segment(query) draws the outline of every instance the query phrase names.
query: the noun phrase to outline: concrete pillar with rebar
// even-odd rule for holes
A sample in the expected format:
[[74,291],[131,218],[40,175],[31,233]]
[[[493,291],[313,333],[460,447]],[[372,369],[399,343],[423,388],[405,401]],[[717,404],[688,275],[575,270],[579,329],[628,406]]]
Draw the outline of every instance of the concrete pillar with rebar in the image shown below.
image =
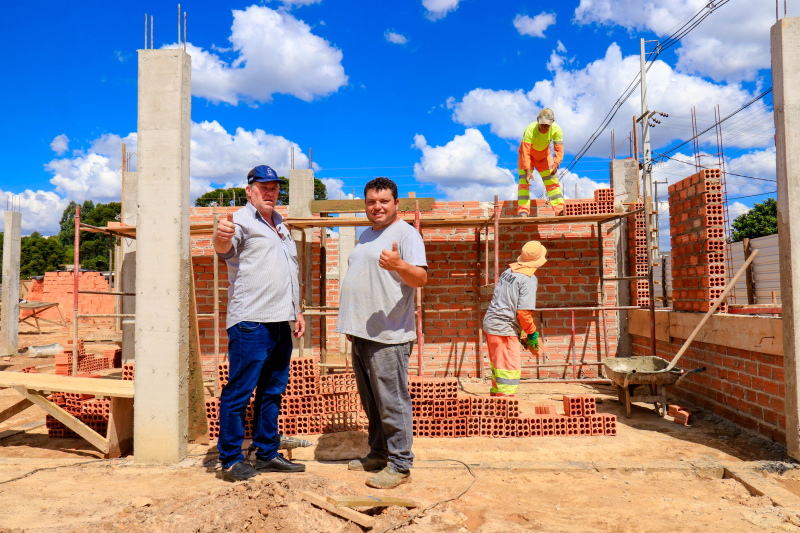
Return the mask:
[[[312,217],[310,203],[314,198],[314,171],[309,169],[295,169],[289,171],[289,202],[288,217]],[[305,265],[305,269],[301,269],[299,282],[301,286],[301,300],[305,300],[306,305],[313,306],[312,267],[313,256],[312,251],[313,229],[303,230],[305,234],[305,245],[302,245],[302,233],[298,230],[292,231],[292,237],[298,245],[299,263]],[[306,323],[306,331],[301,341],[293,339],[295,350],[292,355],[297,356],[299,351],[312,350],[312,320],[308,319]],[[324,227],[321,231],[321,235],[325,234]]]
[[191,284],[190,221],[191,57],[182,50],[174,49],[139,50],[138,133],[138,218],[137,231],[135,353],[136,357],[134,419],[134,453],[138,462],[177,463],[186,457],[188,434],[188,406],[190,315]]
[[783,332],[786,432],[788,454],[795,459],[800,459],[800,345],[800,320],[795,320],[794,309],[800,310],[800,291],[794,293],[794,285],[800,287],[800,269],[795,267],[800,264],[800,18],[783,18],[771,28],[772,68],[774,117],[776,133],[777,190],[779,253],[783,310]]

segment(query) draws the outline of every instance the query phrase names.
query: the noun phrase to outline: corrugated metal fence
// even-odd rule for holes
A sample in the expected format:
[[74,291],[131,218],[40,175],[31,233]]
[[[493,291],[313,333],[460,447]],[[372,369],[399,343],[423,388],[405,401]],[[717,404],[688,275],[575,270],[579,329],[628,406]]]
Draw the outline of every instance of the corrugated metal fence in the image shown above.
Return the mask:
[[[759,249],[759,254],[753,262],[753,275],[756,300],[754,304],[767,304],[772,303],[772,294],[774,290],[777,303],[781,304],[780,278],[778,244],[778,234],[752,239],[750,243],[751,249]],[[734,288],[735,293],[730,294],[727,301],[731,304],[747,304],[746,278],[743,274]],[[731,243],[733,269],[731,276],[745,263],[743,242]],[[671,307],[672,290],[671,256],[667,253],[662,262],[666,268],[666,275],[667,298]],[[660,265],[654,268],[654,280],[662,280],[662,266]],[[662,287],[657,285],[655,289],[655,297],[662,297]],[[662,307],[658,302],[656,307]]]

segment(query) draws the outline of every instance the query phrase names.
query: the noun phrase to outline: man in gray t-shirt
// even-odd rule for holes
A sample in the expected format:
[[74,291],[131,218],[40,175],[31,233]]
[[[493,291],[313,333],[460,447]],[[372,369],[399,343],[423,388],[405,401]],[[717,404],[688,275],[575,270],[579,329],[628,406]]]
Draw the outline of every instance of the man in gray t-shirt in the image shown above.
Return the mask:
[[387,178],[377,178],[367,184],[364,191],[367,217],[372,224],[361,236],[349,259],[347,274],[341,285],[340,307],[336,331],[347,336],[352,343],[353,367],[362,404],[369,420],[369,456],[350,462],[348,469],[363,471],[382,470],[367,480],[369,486],[377,488],[393,488],[408,480],[414,456],[411,450],[413,413],[408,388],[408,364],[413,342],[416,338],[414,307],[414,289],[425,285],[427,281],[427,265],[423,240],[414,228],[398,217],[397,208],[399,202],[396,184]]

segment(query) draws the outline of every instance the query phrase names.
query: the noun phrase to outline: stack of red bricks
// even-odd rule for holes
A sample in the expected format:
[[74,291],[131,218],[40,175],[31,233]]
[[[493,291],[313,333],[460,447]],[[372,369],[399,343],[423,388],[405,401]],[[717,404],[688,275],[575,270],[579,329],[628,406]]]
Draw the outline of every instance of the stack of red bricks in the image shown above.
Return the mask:
[[[628,229],[630,276],[646,276],[648,272],[647,252],[648,240],[646,233],[644,211],[631,216]],[[649,282],[645,280],[635,280],[630,282],[631,304],[649,308],[650,302]],[[636,211],[644,208],[644,203],[640,201],[630,205],[630,211]]]
[[614,207],[614,189],[610,188],[595,189],[594,196],[594,200],[586,199],[567,199],[564,203],[566,216],[579,215],[613,214],[615,212]]
[[[97,399],[87,394],[55,392],[47,398],[102,436],[106,436],[110,411],[110,399]],[[79,436],[62,423],[50,415],[46,415],[46,425],[49,437],[60,438],[74,438]],[[80,374],[79,377],[89,377],[99,378],[99,375],[87,374]]]
[[[47,272],[42,281],[34,281],[25,298],[30,301],[59,302],[59,307],[66,320],[72,320],[72,316],[74,304],[74,274],[70,272]],[[79,307],[80,313],[91,314],[109,314],[114,312],[114,297],[94,294],[79,294]],[[109,283],[100,272],[79,272],[79,290],[94,291],[110,291]],[[61,316],[55,308],[44,311],[38,315],[43,318],[53,320],[60,320]],[[22,317],[29,315],[30,311],[22,311]],[[103,320],[107,321],[113,319],[85,319],[89,320]]]
[[[354,374],[333,374],[320,376],[317,358],[307,357],[305,358],[292,358],[288,383],[282,399],[281,413],[278,418],[278,432],[287,435],[325,433],[365,429],[367,425],[366,415],[361,409],[360,400],[357,393]],[[217,438],[219,434],[219,397],[213,397],[206,400],[206,408],[210,438]],[[253,431],[254,399],[253,394],[247,407],[245,422],[245,438],[252,438]],[[229,375],[229,363],[220,363],[218,371],[219,386],[221,390],[227,383]]]
[[[672,251],[673,303],[674,310],[701,312],[707,312],[725,289],[726,281],[724,213],[720,169],[705,169],[669,187],[670,227]],[[727,312],[727,303],[722,303],[717,312]]]
[[[412,400],[414,437],[455,438],[476,436],[499,437],[570,436],[616,435],[616,419],[615,415],[597,414],[593,397],[576,396],[579,406],[572,405],[568,415],[556,415],[555,406],[547,406],[547,410],[532,416],[520,416],[519,401],[513,398],[471,396],[458,394],[458,382],[456,378],[431,378],[409,377],[409,392]],[[368,424],[366,414],[362,411],[354,374],[341,374],[319,375],[316,358],[292,358],[289,382],[282,401],[281,414],[278,419],[278,432],[288,435],[304,435],[345,431],[367,430]],[[210,438],[219,438],[219,397],[206,400],[206,408]],[[252,396],[245,416],[245,438],[252,438],[254,400]],[[219,366],[219,381],[221,388],[227,383],[228,365],[224,363]]]
[[[121,349],[113,347],[104,349],[102,357],[86,353],[83,340],[78,339],[78,371],[82,373],[89,373],[107,369],[119,368],[121,365]],[[55,375],[67,376],[72,375],[72,365],[73,351],[71,347],[72,341],[68,341],[68,348],[55,356]]]

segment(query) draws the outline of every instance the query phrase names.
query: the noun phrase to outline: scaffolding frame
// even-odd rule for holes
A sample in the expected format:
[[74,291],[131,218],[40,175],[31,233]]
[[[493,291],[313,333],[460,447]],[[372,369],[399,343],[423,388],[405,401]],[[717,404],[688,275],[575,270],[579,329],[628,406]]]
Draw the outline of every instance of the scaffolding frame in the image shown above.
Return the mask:
[[[474,308],[444,309],[424,309],[421,289],[416,289],[415,315],[417,327],[417,371],[419,376],[424,376],[424,332],[422,326],[424,315],[428,313],[441,314],[473,311],[478,319],[478,345],[476,351],[476,358],[481,379],[485,379],[486,371],[483,350],[483,331],[479,315],[483,310],[480,301],[481,293],[493,288],[499,278],[499,242],[500,228],[509,226],[581,223],[596,224],[599,259],[599,299],[601,303],[605,302],[605,282],[627,282],[635,280],[649,280],[651,286],[649,303],[651,330],[655,331],[655,297],[653,289],[653,258],[648,254],[648,275],[606,277],[604,272],[603,243],[602,230],[603,224],[624,219],[640,213],[645,213],[646,231],[650,231],[649,225],[650,203],[646,199],[644,208],[621,213],[590,215],[527,217],[500,217],[501,204],[495,194],[492,215],[487,217],[466,218],[462,217],[421,215],[417,201],[414,213],[400,212],[400,218],[414,225],[417,230],[436,228],[474,228],[474,240],[477,259],[475,266],[475,297]],[[542,368],[555,367],[572,368],[573,378],[533,379],[537,383],[612,383],[609,379],[599,378],[579,379],[579,366],[602,366],[602,362],[577,362],[575,347],[575,311],[601,312],[604,332],[605,356],[610,355],[606,327],[607,311],[631,310],[644,309],[639,306],[609,306],[601,305],[587,307],[562,307],[538,308],[539,315],[550,312],[571,312],[571,342],[572,362],[556,363],[537,363],[522,368],[538,370]],[[368,219],[361,217],[329,217],[327,213],[321,213],[320,217],[284,218],[284,224],[293,229],[301,231],[302,239],[299,277],[302,295],[305,288],[306,271],[309,265],[313,265],[313,257],[307,260],[306,255],[307,243],[305,230],[319,228],[321,240],[326,237],[325,230],[332,227],[363,227],[371,225]],[[310,306],[302,299],[301,310],[305,316],[320,316],[320,340],[327,338],[326,316],[338,315],[338,307],[328,306],[324,289],[327,283],[325,268],[320,268],[320,301],[318,306]],[[493,252],[494,284],[489,284],[489,226],[493,227]],[[325,358],[327,350],[321,344],[320,351],[320,361],[324,369],[340,365],[329,365]],[[480,260],[481,231],[485,234],[485,260],[483,265]],[[653,355],[657,352],[654,333],[651,347]],[[481,270],[484,270],[484,285],[480,284]],[[305,352],[305,348],[301,343],[301,357]],[[320,267],[325,266],[324,259],[320,259]],[[622,268],[624,273],[625,265],[623,252]],[[205,231],[198,224],[197,231]]]
[[[653,253],[647,253],[648,275],[606,277],[602,231],[603,225],[644,213],[646,232],[650,233],[651,198],[645,196],[643,208],[620,213],[590,215],[519,217],[501,217],[501,204],[496,194],[491,216],[470,218],[450,216],[426,215],[420,213],[418,200],[413,212],[400,212],[400,218],[410,223],[421,233],[422,229],[441,228],[449,229],[464,228],[474,229],[474,240],[477,257],[475,265],[475,307],[454,309],[424,309],[422,288],[416,290],[415,307],[417,338],[417,370],[419,377],[424,375],[424,344],[423,318],[426,313],[441,314],[474,311],[478,322],[476,361],[481,379],[487,377],[483,350],[484,334],[480,319],[483,308],[480,301],[482,295],[493,289],[499,278],[499,237],[501,228],[510,226],[553,225],[577,223],[595,224],[597,233],[598,267],[599,279],[598,296],[601,303],[605,302],[605,283],[648,280],[652,355],[656,356],[655,315],[655,296],[653,288]],[[326,212],[317,217],[285,217],[284,225],[301,233],[301,244],[299,281],[301,298],[301,311],[305,317],[320,317],[320,366],[326,370],[338,367],[350,368],[346,356],[344,365],[327,363],[327,336],[327,316],[338,315],[338,306],[327,306],[326,229],[336,227],[362,227],[372,225],[366,217],[332,217]],[[577,360],[575,346],[575,312],[599,312],[598,329],[602,320],[605,357],[610,355],[607,333],[607,311],[649,309],[639,306],[599,306],[541,307],[537,309],[543,329],[543,313],[571,312],[571,333],[570,350],[573,360],[560,363],[541,363],[537,354],[537,363],[526,365],[522,369],[539,371],[543,368],[556,368],[572,369],[572,378],[531,379],[536,383],[611,383],[610,379],[598,378],[580,378],[579,374],[585,366],[603,366],[602,361],[586,362]],[[320,305],[307,305],[304,297],[309,266],[313,266],[313,250],[308,258],[306,230],[320,229],[320,280]],[[75,262],[79,262],[79,231],[100,232],[127,238],[136,238],[136,227],[117,223],[104,228],[79,223],[79,210],[76,214]],[[197,314],[198,319],[214,319],[214,356],[215,368],[219,363],[219,263],[214,253],[214,313]],[[215,206],[213,222],[190,224],[190,236],[212,236],[219,218]],[[136,315],[78,315],[78,276],[76,268],[75,281],[75,315],[88,318],[113,317],[132,317]],[[489,284],[489,231],[492,227],[494,283]],[[484,232],[484,262],[480,262],[481,232]],[[305,356],[306,347],[300,338],[300,357]],[[130,296],[134,293],[106,292],[102,294]],[[623,252],[621,262],[623,274],[627,268]],[[74,341],[77,347],[77,318],[75,322]],[[484,285],[480,284],[481,270],[484,270]],[[307,328],[313,327],[310,320]]]

